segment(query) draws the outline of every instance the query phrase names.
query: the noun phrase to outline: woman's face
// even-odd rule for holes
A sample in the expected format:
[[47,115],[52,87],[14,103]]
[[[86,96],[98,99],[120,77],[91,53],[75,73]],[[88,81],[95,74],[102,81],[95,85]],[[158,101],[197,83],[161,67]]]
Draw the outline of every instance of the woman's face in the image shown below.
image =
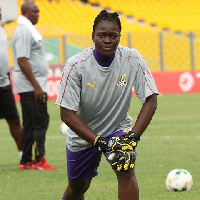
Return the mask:
[[96,25],[95,30],[92,34],[92,38],[95,45],[95,49],[101,54],[105,56],[109,56],[113,54],[115,51],[120,41],[120,30],[118,26],[115,22],[105,20],[100,22]]

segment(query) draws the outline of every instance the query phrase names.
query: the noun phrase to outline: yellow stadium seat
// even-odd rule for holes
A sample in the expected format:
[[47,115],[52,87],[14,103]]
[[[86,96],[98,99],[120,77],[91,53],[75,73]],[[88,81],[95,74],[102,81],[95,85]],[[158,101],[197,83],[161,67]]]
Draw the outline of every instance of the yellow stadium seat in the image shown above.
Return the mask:
[[[132,39],[131,46],[137,48],[144,56],[148,63],[154,71],[159,71],[160,66],[159,55],[159,30],[168,29],[174,32],[169,36],[171,37],[165,36],[165,48],[169,50],[165,52],[166,69],[171,71],[174,66],[180,66],[180,61],[171,59],[173,53],[177,57],[181,57],[178,52],[182,52],[182,55],[187,56],[182,50],[185,48],[189,53],[189,43],[186,37],[184,39],[180,39],[175,33],[179,31],[187,34],[191,31],[200,31],[200,27],[199,23],[200,19],[200,3],[196,0],[191,1],[185,0],[103,0],[90,0],[85,4],[78,0],[55,0],[51,2],[47,0],[35,0],[35,3],[39,6],[40,12],[40,18],[38,23],[36,26],[42,33],[43,37],[54,37],[66,33],[87,36],[90,40],[94,19],[100,11],[104,8],[114,11],[119,12],[122,25],[122,35],[120,44],[127,46],[127,34],[132,34]],[[11,39],[14,30],[17,24],[16,21],[5,25],[5,29],[8,35],[8,38]],[[68,40],[74,44],[80,44],[80,41],[72,39],[74,37],[69,37]],[[18,0],[18,15],[21,15],[20,7],[24,0]],[[177,48],[176,51],[170,51],[171,45],[170,41],[176,42],[173,49]],[[183,69],[189,69],[189,60],[182,65]],[[196,47],[196,52],[200,52],[200,48]],[[97,4],[101,7],[94,7],[93,4]],[[198,39],[194,43],[199,46]],[[195,61],[200,67],[197,57]],[[9,54],[11,54],[11,50],[9,48]],[[89,43],[82,46],[86,47]],[[9,56],[11,59],[12,55]]]

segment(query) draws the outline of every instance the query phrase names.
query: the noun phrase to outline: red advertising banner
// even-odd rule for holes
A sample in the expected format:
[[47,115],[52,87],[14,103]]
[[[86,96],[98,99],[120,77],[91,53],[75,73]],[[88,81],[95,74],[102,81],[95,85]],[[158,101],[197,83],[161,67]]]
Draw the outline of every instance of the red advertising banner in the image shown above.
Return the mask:
[[160,72],[152,73],[152,74],[154,78],[158,89],[160,94],[171,94],[190,93],[195,93],[200,92],[200,71],[186,71],[182,72]]
[[[200,92],[200,71],[184,71],[182,72],[153,72],[152,74],[155,80],[158,90],[160,94],[170,94],[191,93],[196,93]],[[60,78],[62,73],[63,66],[50,66],[49,70],[48,81],[47,89],[48,97],[49,100],[56,100],[57,93],[59,86],[60,82]],[[16,93],[15,96],[16,101],[19,101],[19,97]],[[134,91],[134,87],[133,90],[133,95],[135,95]],[[11,78],[12,76],[12,69],[11,71]]]

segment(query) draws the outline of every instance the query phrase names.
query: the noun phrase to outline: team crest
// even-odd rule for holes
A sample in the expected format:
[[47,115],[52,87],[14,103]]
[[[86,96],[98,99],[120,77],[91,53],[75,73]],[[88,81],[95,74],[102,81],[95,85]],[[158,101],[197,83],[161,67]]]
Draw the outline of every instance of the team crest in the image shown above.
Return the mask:
[[126,75],[127,74],[122,74],[120,77],[120,79],[117,83],[118,86],[121,87],[125,86],[126,84],[126,79],[125,81]]

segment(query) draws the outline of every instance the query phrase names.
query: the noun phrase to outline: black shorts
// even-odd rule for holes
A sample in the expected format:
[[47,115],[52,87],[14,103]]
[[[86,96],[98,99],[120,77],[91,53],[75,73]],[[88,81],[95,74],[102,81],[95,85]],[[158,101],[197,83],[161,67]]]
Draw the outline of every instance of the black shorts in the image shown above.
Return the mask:
[[1,118],[10,119],[19,119],[19,116],[15,101],[13,94],[11,85],[9,85],[5,87],[0,87],[0,120]]

